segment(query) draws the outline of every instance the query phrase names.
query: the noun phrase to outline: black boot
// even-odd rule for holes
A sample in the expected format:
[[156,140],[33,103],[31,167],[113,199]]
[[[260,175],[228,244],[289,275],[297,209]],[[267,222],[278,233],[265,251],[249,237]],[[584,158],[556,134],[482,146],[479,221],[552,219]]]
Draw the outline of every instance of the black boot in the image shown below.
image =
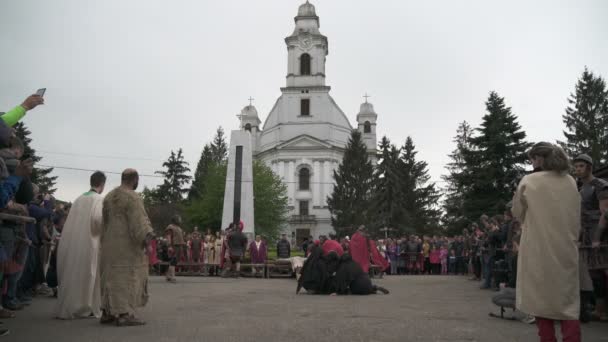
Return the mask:
[[580,319],[581,323],[589,323],[592,319],[592,315],[595,308],[593,304],[594,296],[592,291],[580,291],[580,306],[581,304],[580,313]]

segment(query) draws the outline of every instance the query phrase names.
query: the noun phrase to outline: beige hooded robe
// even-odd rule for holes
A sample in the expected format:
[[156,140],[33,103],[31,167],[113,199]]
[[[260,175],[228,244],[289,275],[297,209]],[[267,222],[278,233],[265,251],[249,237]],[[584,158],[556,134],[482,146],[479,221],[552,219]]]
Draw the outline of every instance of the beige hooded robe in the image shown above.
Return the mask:
[[522,224],[522,231],[518,261],[516,293],[516,307],[523,312],[538,317],[557,320],[578,320],[580,308],[579,299],[579,256],[577,242],[580,230],[580,198],[575,181],[570,175],[549,171],[542,171],[525,176],[521,181],[513,200],[513,214]]
[[133,191],[118,187],[109,193],[105,198],[103,205],[103,228],[101,238],[101,282],[102,308],[108,314],[115,316],[122,314],[134,314],[136,308],[144,306],[147,302],[148,296],[147,286],[148,278],[148,258],[145,251],[145,237],[153,231],[140,196]]

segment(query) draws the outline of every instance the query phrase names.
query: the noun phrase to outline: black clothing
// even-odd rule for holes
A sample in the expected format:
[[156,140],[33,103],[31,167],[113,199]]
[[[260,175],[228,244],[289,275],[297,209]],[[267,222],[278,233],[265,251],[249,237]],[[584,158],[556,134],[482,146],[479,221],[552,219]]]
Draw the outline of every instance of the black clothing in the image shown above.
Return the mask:
[[248,241],[246,235],[239,231],[233,231],[228,235],[228,239],[227,244],[230,252],[230,256],[235,256],[240,257],[244,256],[247,246]]
[[277,244],[277,254],[278,258],[283,258],[281,259],[290,258],[290,247],[291,249],[289,242],[285,239],[281,239]]

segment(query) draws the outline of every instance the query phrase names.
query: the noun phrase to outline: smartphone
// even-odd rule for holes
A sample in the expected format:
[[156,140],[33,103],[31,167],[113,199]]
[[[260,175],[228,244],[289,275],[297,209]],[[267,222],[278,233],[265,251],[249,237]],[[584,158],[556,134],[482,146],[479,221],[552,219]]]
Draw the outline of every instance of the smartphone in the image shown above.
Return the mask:
[[37,90],[36,95],[41,96],[41,97],[44,96],[46,89],[47,88],[41,88]]

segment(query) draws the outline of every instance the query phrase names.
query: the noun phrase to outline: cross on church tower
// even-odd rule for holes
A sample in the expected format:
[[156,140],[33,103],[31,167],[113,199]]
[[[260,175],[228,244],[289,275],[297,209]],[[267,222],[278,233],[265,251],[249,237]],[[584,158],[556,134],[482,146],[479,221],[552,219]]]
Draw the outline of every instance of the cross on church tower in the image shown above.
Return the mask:
[[369,96],[366,92],[364,96],[363,96],[365,99],[365,103],[368,103],[368,98],[372,96]]
[[250,96],[249,100],[248,98],[249,102],[250,107],[252,105],[252,101],[254,101],[254,99]]

